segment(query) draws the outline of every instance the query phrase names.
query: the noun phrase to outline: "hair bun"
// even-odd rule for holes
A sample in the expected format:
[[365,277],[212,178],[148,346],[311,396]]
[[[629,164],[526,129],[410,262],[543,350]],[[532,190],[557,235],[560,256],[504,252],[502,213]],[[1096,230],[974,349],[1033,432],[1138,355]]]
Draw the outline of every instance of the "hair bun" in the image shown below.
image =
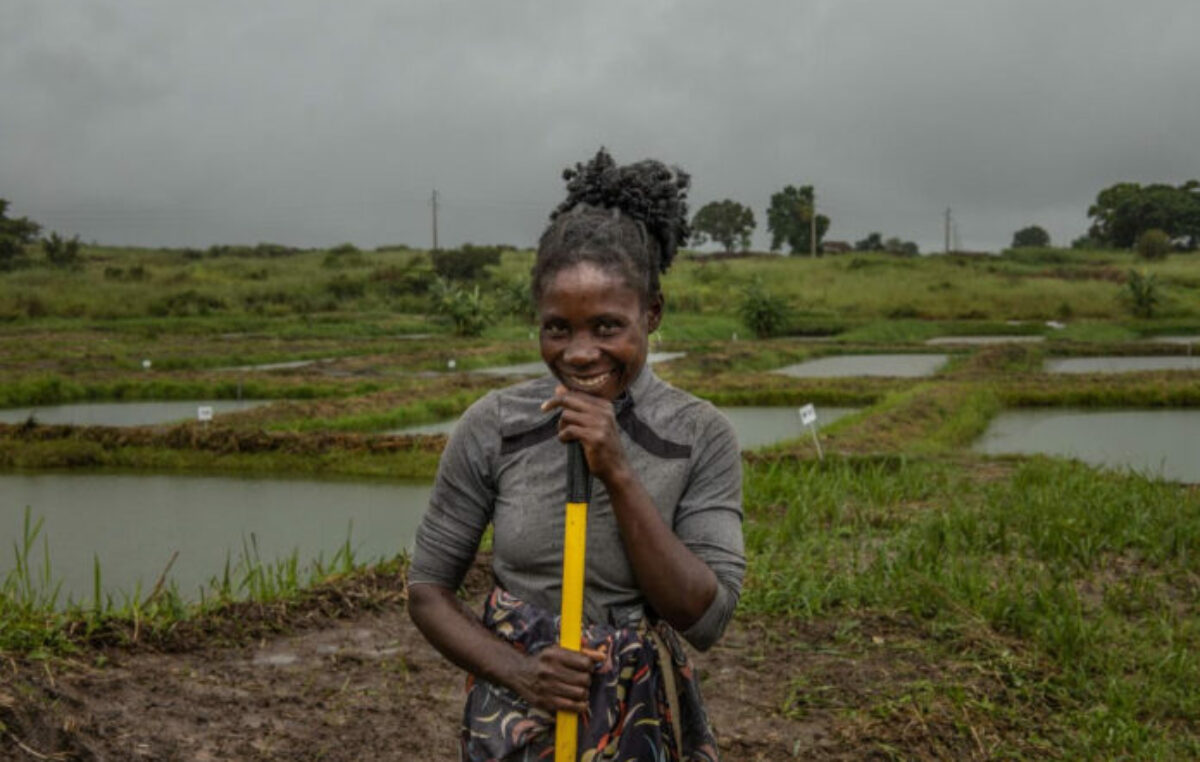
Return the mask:
[[593,207],[616,209],[641,223],[648,234],[658,242],[660,250],[658,270],[666,272],[681,242],[685,242],[690,234],[686,199],[691,176],[677,167],[670,167],[656,160],[645,160],[619,167],[605,148],[601,148],[591,160],[563,170],[563,177],[567,185],[567,197],[550,216],[551,220],[582,204]]

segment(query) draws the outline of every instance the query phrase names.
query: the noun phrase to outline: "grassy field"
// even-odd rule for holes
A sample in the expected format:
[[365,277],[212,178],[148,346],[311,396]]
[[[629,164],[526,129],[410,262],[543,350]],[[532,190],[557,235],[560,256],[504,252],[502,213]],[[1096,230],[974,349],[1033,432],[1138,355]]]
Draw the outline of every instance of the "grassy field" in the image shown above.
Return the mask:
[[[720,404],[798,405],[805,402],[866,408],[826,429],[826,459],[819,462],[810,442],[799,439],[747,454],[745,489],[748,576],[738,616],[782,640],[794,627],[826,627],[839,654],[883,669],[879,691],[857,691],[820,670],[788,680],[787,699],[773,709],[782,720],[831,715],[843,728],[925,727],[919,743],[897,733],[869,742],[878,758],[951,758],[963,747],[976,759],[1195,759],[1200,751],[1200,493],[1193,487],[1047,458],[984,458],[968,449],[997,413],[1012,406],[1200,407],[1200,382],[1192,371],[1054,377],[1041,371],[1045,358],[1097,354],[1187,354],[1188,346],[1142,341],[1158,335],[1200,335],[1200,259],[1188,254],[1145,265],[1128,253],[1033,250],[986,258],[852,254],[813,260],[764,257],[712,261],[683,259],[665,280],[669,314],[653,348],[688,353],[658,369],[670,382]],[[530,269],[529,252],[509,252],[480,287],[497,311],[481,338],[457,337],[433,310],[423,252],[299,253],[281,257],[209,256],[202,252],[86,248],[83,267],[66,273],[38,267],[0,274],[0,407],[96,400],[254,398],[274,404],[217,418],[214,424],[136,429],[0,424],[0,467],[11,470],[78,468],[152,471],[431,477],[444,438],[379,436],[387,428],[455,416],[481,394],[508,381],[460,371],[538,359],[529,323],[503,305]],[[295,559],[263,560],[248,547],[232,569],[214,569],[213,596],[199,604],[183,602],[166,587],[63,610],[53,592],[53,568],[30,568],[42,539],[34,510],[0,579],[0,654],[16,659],[57,658],[186,622],[217,616],[237,598],[295,601],[310,587],[362,573],[348,551],[327,565],[306,569]],[[978,334],[1044,337],[1036,344],[940,347],[953,360],[933,378],[796,379],[768,372],[783,365],[828,355],[928,351],[927,338]],[[739,294],[756,281],[787,301],[791,312],[783,336],[758,340],[738,316]],[[1124,294],[1130,268],[1154,274],[1161,292],[1156,317],[1135,317]],[[312,360],[309,366],[272,370],[229,370],[245,365]],[[23,506],[7,506],[4,515],[20,523]]]

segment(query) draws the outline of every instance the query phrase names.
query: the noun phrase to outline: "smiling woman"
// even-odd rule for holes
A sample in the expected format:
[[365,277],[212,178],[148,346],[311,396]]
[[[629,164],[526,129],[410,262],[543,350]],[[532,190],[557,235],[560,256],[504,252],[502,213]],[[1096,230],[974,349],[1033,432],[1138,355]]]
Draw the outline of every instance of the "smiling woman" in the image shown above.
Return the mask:
[[[433,645],[472,675],[460,740],[463,760],[543,760],[554,748],[555,713],[577,713],[580,758],[715,760],[719,754],[701,702],[696,674],[678,636],[704,651],[720,638],[738,601],[744,568],[739,447],[729,422],[711,405],[662,382],[646,364],[649,336],[662,320],[663,300],[659,281],[686,235],[686,174],[650,160],[619,168],[603,149],[593,160],[565,172],[569,192],[540,241],[532,282],[541,321],[541,353],[551,375],[488,394],[463,415],[443,455],[428,511],[419,530],[409,579],[411,617]],[[582,652],[560,648],[557,612],[561,606],[567,462],[566,442],[579,442],[597,484],[588,515]],[[497,582],[480,620],[454,597],[489,523],[494,526],[493,569]]]

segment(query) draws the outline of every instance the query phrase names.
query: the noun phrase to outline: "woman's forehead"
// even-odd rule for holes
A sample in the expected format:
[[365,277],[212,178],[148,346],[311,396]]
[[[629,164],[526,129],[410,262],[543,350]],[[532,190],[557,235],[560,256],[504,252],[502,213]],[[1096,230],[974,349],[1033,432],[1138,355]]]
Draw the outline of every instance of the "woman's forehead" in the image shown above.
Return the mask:
[[630,284],[624,275],[612,268],[606,268],[590,262],[584,261],[557,270],[548,278],[542,296],[543,301],[566,296],[570,298],[613,299],[621,301],[633,300],[640,303],[640,293]]

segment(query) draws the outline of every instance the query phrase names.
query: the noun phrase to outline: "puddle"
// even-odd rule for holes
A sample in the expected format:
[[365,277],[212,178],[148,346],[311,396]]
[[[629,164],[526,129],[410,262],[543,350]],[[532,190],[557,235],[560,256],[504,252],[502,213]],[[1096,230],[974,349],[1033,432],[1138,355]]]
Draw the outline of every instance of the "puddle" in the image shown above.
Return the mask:
[[[253,534],[264,564],[297,552],[301,568],[320,555],[328,562],[346,540],[348,531],[359,562],[393,555],[410,547],[428,500],[430,486],[399,483],[176,476],[175,475],[28,474],[0,474],[0,548],[10,549],[0,556],[0,577],[11,568],[11,549],[21,536],[24,507],[30,507],[34,520],[42,518],[50,549],[52,576],[63,581],[62,596],[91,602],[94,555],[99,559],[104,589],[122,601],[117,591],[130,592],[140,583],[143,596],[148,594],[175,551],[180,552],[169,572],[184,597],[196,599],[199,587],[223,571],[227,557],[235,565]],[[40,538],[30,562],[37,568],[42,558]]]
[[1115,373],[1162,370],[1200,370],[1200,357],[1177,356],[1101,356],[1099,357],[1082,357],[1047,359],[1044,364],[1045,371],[1051,373],[1069,374],[1096,373]]
[[973,449],[986,454],[1043,454],[1076,458],[1093,465],[1111,467],[1126,467],[1177,481],[1200,483],[1200,410],[1160,409],[1105,411],[1066,409],[1042,410],[1008,410],[997,416]]
[[919,377],[932,375],[948,362],[949,354],[877,354],[873,355],[845,355],[824,357],[780,368],[773,372],[796,377],[844,377],[867,376],[900,377]]
[[163,424],[197,419],[197,408],[204,406],[211,407],[216,415],[241,411],[268,404],[270,400],[194,400],[190,401],[164,401],[81,403],[0,409],[0,423],[24,423],[32,414],[38,423],[49,425],[107,426],[133,426]]

